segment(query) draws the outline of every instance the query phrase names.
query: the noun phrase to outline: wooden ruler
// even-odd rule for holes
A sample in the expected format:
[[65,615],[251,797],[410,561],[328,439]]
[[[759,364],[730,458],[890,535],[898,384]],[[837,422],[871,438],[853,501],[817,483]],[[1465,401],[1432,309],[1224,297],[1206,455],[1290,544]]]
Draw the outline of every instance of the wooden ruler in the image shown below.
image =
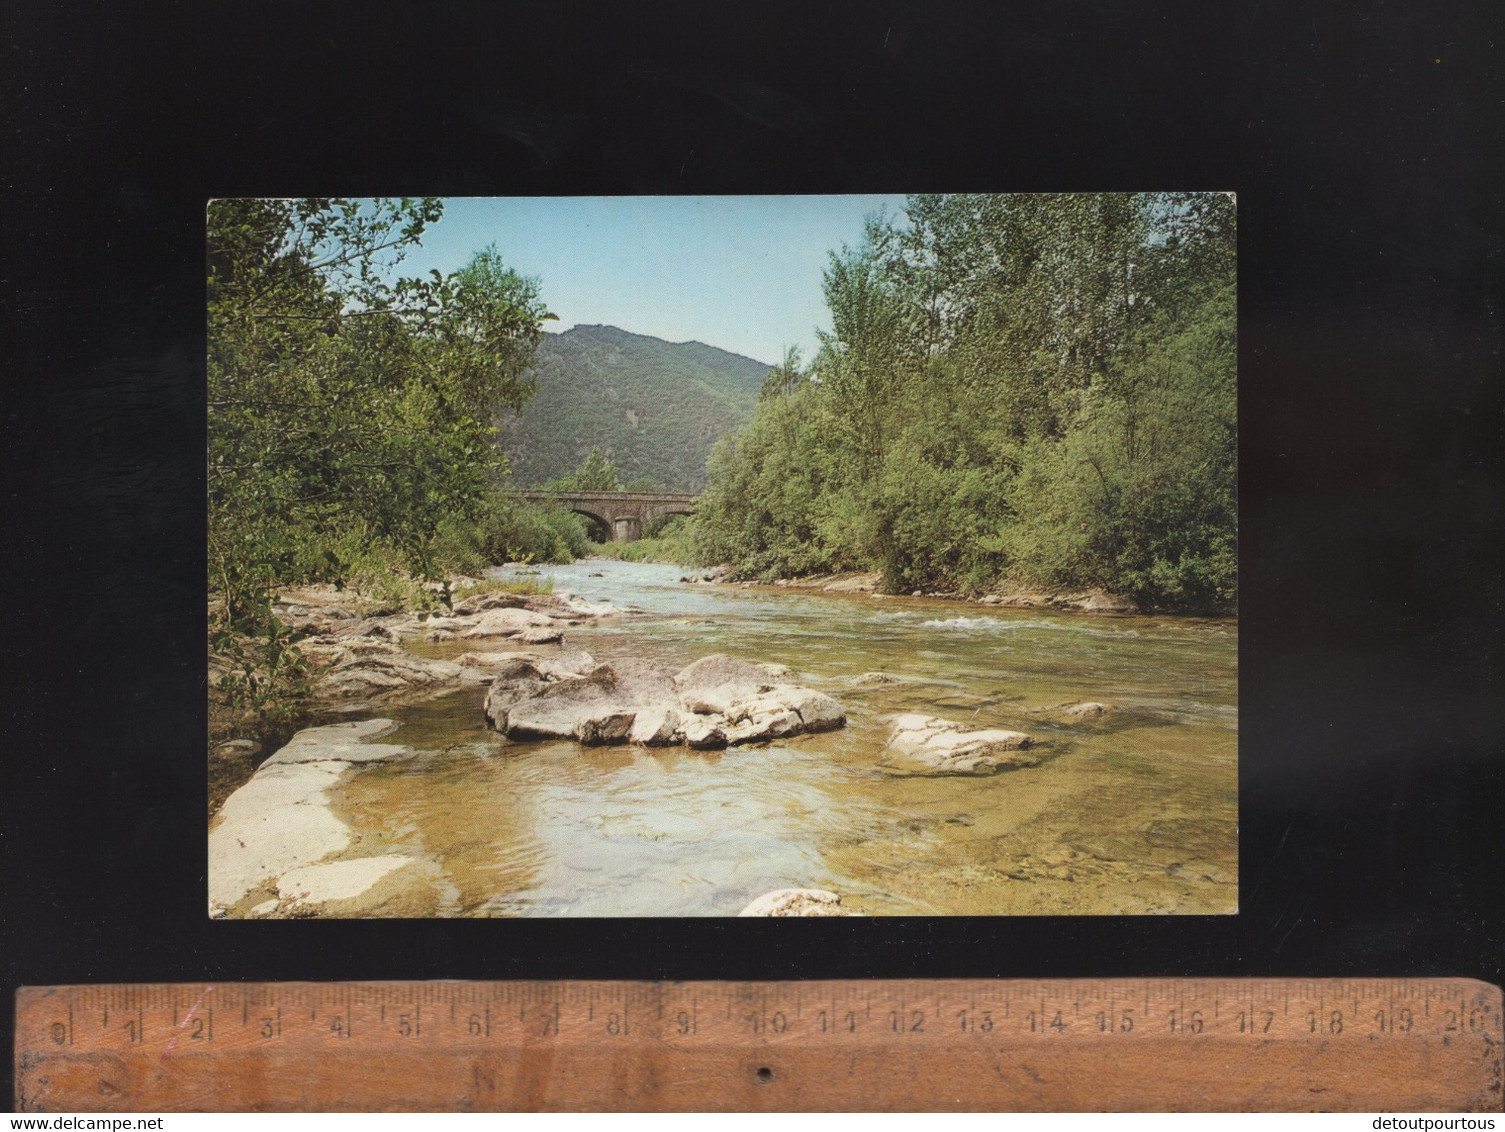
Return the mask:
[[23,988],[17,995],[15,1102],[22,1112],[349,1110],[1473,1110],[1502,1109],[1502,1009],[1500,989],[1472,980],[1129,979],[1065,981],[983,980],[638,983],[618,982],[410,982],[114,985]]

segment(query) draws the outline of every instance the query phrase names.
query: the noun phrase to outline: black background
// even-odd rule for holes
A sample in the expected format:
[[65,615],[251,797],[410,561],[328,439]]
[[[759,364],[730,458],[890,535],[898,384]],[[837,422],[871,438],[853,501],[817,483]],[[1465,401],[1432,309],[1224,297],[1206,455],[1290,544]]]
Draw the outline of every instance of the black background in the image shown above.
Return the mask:
[[[2,309],[15,345],[5,350],[3,691],[0,986],[88,981],[382,978],[1459,974],[1500,982],[1505,954],[1502,719],[1500,69],[1496,5],[1275,2],[1173,6],[1138,0],[968,7],[886,3],[834,5],[516,4],[16,5],[5,15]],[[203,205],[212,195],[1237,190],[1241,249],[1241,907],[1236,917],[211,923],[205,916]]]

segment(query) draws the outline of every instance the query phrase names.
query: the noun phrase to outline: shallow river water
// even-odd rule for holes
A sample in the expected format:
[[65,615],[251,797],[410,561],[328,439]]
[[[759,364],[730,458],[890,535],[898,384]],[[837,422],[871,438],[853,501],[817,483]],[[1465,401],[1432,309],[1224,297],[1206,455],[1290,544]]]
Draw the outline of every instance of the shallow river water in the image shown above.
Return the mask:
[[[402,724],[392,739],[418,749],[417,758],[362,770],[338,788],[335,806],[367,847],[430,858],[444,876],[436,914],[456,916],[682,916],[734,914],[760,893],[791,886],[833,890],[855,913],[912,915],[1227,913],[1237,911],[1237,624],[1232,620],[1108,616],[1006,609],[950,602],[682,583],[676,566],[587,561],[545,571],[564,589],[643,613],[571,630],[566,642],[598,659],[640,655],[675,670],[711,652],[788,665],[847,708],[845,730],[719,752],[510,742],[485,727],[482,688],[383,713]],[[900,777],[879,768],[889,714],[915,710],[978,726],[999,725],[1030,733],[1046,757],[1041,764],[985,777]],[[1119,710],[1096,721],[1071,722],[1058,707],[1082,700],[1106,701]],[[857,688],[852,678],[875,670],[899,678],[898,684]],[[415,647],[429,655],[450,656],[476,647],[467,642]]]

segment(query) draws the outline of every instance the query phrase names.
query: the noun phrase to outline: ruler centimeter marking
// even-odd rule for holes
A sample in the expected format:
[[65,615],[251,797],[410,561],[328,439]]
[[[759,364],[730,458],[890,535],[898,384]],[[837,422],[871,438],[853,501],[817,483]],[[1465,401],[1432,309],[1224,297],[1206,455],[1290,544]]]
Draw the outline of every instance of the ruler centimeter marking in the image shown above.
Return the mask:
[[909,980],[789,982],[400,982],[110,985],[21,988],[16,1001],[16,1102],[18,1111],[649,1109],[1071,1109],[1500,1110],[1502,1098],[1502,1010],[1500,989],[1465,979],[1229,979]]

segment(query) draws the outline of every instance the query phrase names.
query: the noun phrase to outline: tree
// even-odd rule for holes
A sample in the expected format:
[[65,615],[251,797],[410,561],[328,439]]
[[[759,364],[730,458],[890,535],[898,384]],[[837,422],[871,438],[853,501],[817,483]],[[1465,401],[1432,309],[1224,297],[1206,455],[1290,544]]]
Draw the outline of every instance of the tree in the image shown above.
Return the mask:
[[623,486],[618,470],[604,455],[600,448],[593,448],[588,456],[574,472],[551,481],[544,485],[547,489],[559,491],[623,491]]
[[715,451],[694,526],[698,549],[761,576],[854,566],[881,571],[885,588],[983,588],[1002,578],[1053,586],[1104,586],[1132,594],[1149,606],[1224,608],[1236,599],[1234,210],[1226,194],[1196,194],[968,194],[910,197],[903,218],[870,217],[861,245],[832,253],[823,279],[831,324],[807,376],[791,395],[794,367],[787,363],[768,374],[754,423]]
[[435,323],[434,334],[448,352],[442,363],[454,375],[469,412],[484,420],[504,408],[520,410],[537,389],[530,369],[543,334],[542,323],[556,319],[538,298],[538,280],[525,277],[505,265],[494,244],[474,254],[470,261],[453,277],[448,303]]
[[818,332],[820,346],[814,366],[814,379],[829,391],[837,441],[848,448],[857,474],[866,478],[883,458],[886,436],[890,432],[892,404],[903,379],[899,353],[903,324],[903,298],[887,277],[877,244],[880,233],[870,224],[865,242],[856,249],[844,247],[840,253],[832,252],[822,282],[833,330]]
[[535,283],[507,271],[490,248],[454,277],[401,278],[397,266],[443,211],[437,199],[304,200],[233,200],[212,202],[208,212],[209,442],[208,446],[210,582],[225,626],[254,633],[267,630],[270,592],[279,584],[320,579],[342,581],[375,561],[426,576],[434,572],[434,536],[447,521],[476,518],[503,463],[492,444],[491,413],[504,405],[521,405],[532,392],[527,370],[545,317]]
[[797,346],[787,348],[782,363],[770,369],[763,381],[759,396],[760,401],[775,397],[788,397],[808,379],[801,367],[801,352]]

